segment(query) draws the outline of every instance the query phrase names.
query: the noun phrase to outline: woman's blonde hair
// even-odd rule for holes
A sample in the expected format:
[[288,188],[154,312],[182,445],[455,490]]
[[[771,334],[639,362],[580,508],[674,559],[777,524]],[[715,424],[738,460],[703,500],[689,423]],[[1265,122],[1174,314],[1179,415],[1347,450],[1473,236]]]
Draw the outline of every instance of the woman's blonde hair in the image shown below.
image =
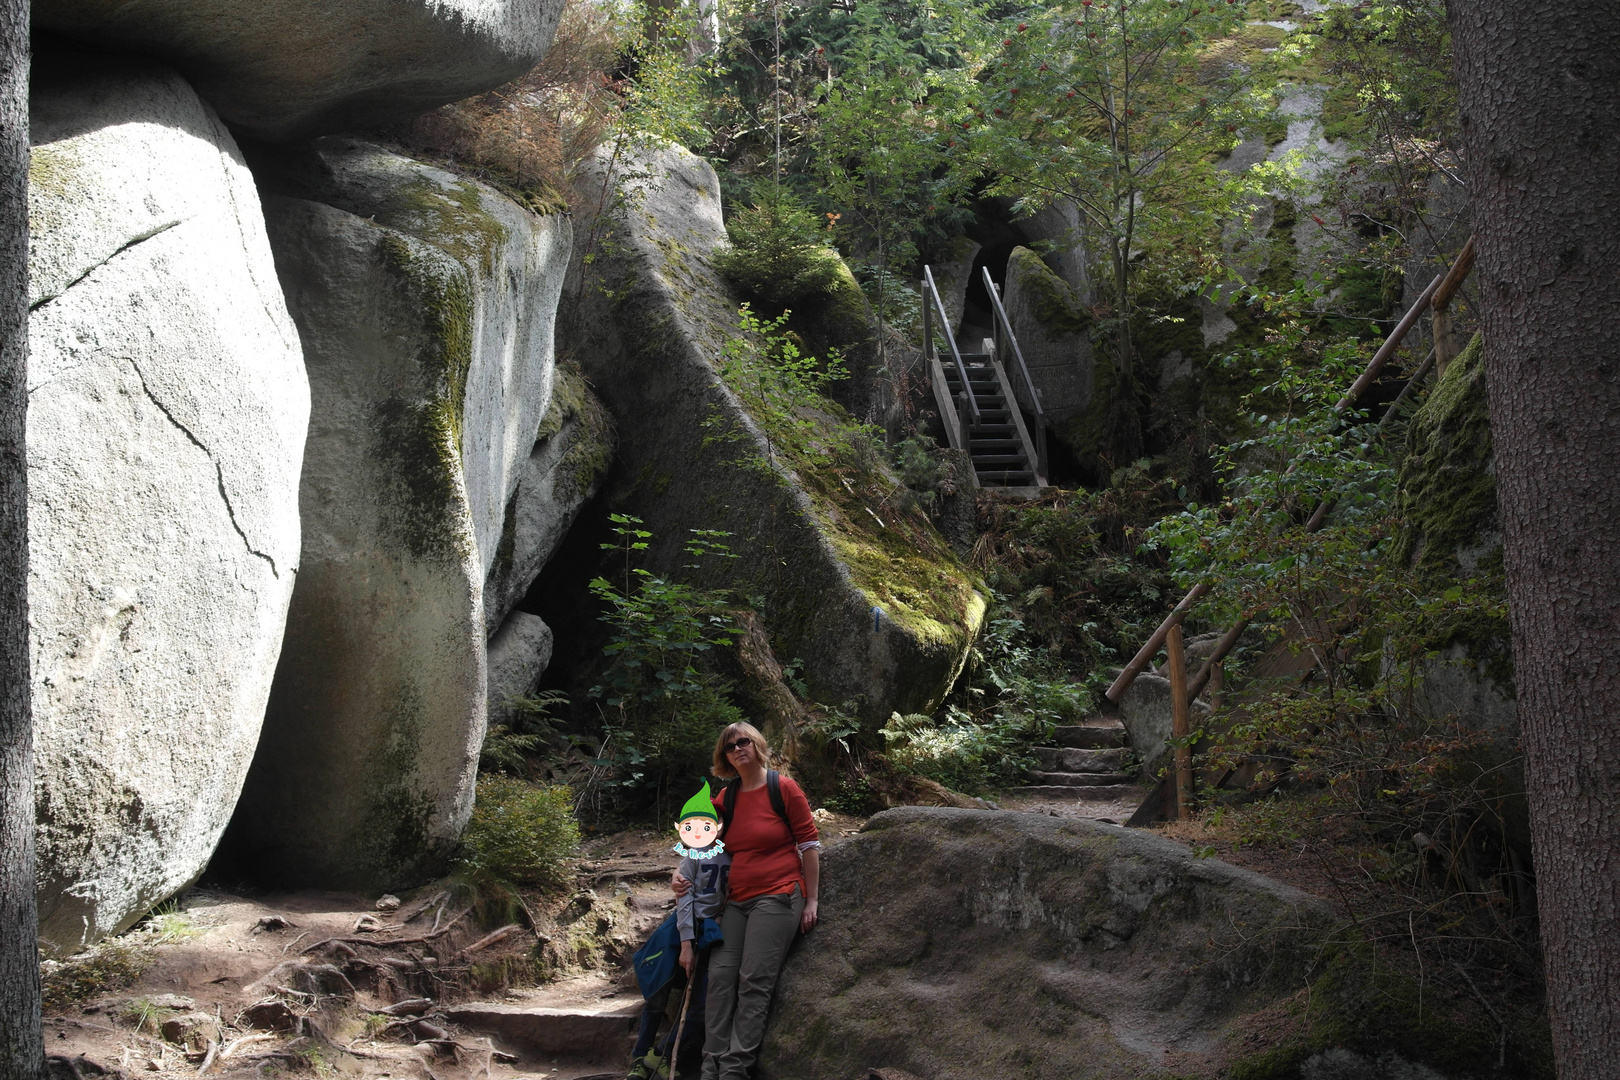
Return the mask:
[[752,741],[764,764],[769,764],[769,747],[762,733],[751,724],[744,722],[736,722],[723,729],[716,742],[713,753],[712,770],[715,776],[724,779],[730,779],[739,775],[729,761],[726,750],[726,744],[740,737],[746,737]]

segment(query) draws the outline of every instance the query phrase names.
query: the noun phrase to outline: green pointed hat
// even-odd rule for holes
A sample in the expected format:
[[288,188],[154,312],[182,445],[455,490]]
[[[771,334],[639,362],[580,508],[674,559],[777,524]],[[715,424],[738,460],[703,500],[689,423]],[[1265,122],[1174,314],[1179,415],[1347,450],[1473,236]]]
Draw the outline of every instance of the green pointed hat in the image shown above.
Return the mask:
[[705,817],[718,821],[719,817],[712,800],[708,783],[705,779],[702,789],[687,800],[678,816],[677,821],[682,821],[694,817]]

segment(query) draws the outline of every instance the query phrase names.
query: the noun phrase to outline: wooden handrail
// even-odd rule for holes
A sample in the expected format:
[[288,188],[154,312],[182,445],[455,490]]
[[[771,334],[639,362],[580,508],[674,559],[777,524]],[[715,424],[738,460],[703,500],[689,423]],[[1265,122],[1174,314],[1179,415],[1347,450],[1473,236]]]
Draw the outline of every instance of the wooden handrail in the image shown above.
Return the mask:
[[[931,273],[931,267],[925,265],[923,282],[926,294],[924,298],[925,305],[931,300],[940,317],[943,334],[948,344],[965,393],[971,408],[973,423],[981,422],[981,411],[968,378],[967,371],[956,344],[953,330]],[[925,352],[932,357],[935,352],[932,339],[931,319],[925,322]]]
[[1104,694],[1109,700],[1118,703],[1131,683],[1149,664],[1164,642],[1172,626],[1177,625],[1210,587],[1205,581],[1195,584],[1164,620]]
[[1455,294],[1471,271],[1475,260],[1475,239],[1471,235],[1442,282],[1433,295],[1431,302],[1434,309],[1443,310],[1449,306]]
[[[1047,475],[1047,448],[1044,415],[1039,392],[1035,386],[999,294],[988,267],[981,267],[985,285],[991,301],[993,313],[1011,346],[1035,413],[1037,425],[1036,445],[1037,457],[1037,473],[1041,478]],[[1016,401],[1009,401],[1010,407],[1016,407]]]
[[1335,407],[1336,411],[1342,412],[1352,407],[1372,383],[1383,366],[1394,353],[1406,335],[1418,321],[1421,315],[1429,306],[1433,297],[1447,276],[1442,274],[1436,276],[1401,320],[1389,337],[1378,350],[1363,372]]

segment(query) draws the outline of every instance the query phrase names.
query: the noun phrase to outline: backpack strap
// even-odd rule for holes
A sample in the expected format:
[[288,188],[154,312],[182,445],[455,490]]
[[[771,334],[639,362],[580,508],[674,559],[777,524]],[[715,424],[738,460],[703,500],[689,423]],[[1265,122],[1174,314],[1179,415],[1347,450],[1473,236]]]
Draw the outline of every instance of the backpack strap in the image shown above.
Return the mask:
[[[788,816],[783,795],[781,790],[780,775],[776,770],[766,770],[766,787],[772,809],[792,833],[792,823]],[[723,837],[729,826],[735,809],[737,797],[740,791],[741,777],[735,777],[725,783],[721,793],[725,800],[721,807],[720,818]]]
[[791,836],[792,830],[792,824],[788,817],[780,784],[780,774],[775,770],[767,770],[766,783],[769,799],[773,810],[788,828]]
[[724,799],[720,812],[721,834],[722,838],[728,830],[736,805],[737,796],[740,789],[741,779],[738,775],[724,783],[721,793]]

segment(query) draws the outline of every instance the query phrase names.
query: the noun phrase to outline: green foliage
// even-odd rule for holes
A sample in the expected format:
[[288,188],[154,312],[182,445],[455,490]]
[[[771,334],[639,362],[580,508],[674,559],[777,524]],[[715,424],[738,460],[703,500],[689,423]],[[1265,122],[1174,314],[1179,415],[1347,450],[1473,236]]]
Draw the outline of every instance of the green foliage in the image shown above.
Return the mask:
[[[1499,1006],[1539,978],[1517,732],[1492,727],[1476,715],[1439,715],[1421,687],[1447,663],[1442,652],[1464,629],[1503,625],[1507,609],[1499,575],[1457,576],[1455,564],[1414,568],[1396,543],[1411,527],[1395,500],[1399,447],[1375,426],[1334,408],[1366,354],[1363,345],[1310,318],[1284,320],[1268,343],[1233,360],[1273,375],[1250,396],[1253,437],[1225,448],[1218,457],[1225,498],[1217,505],[1193,504],[1150,529],[1146,545],[1167,555],[1180,587],[1204,580],[1216,586],[1202,609],[1226,623],[1248,619],[1250,649],[1239,654],[1226,692],[1239,706],[1217,712],[1206,726],[1203,765],[1213,775],[1243,776],[1259,802],[1230,810],[1239,842],[1329,847],[1347,869],[1335,882],[1363,932],[1413,954],[1419,969],[1501,971]],[[1466,369],[1433,403],[1441,411],[1469,378]],[[1324,502],[1333,509],[1316,532],[1306,524]]]
[[953,790],[969,794],[982,794],[1017,784],[1033,760],[1020,751],[1029,743],[1028,732],[1016,725],[1003,722],[979,722],[964,711],[952,707],[938,724],[930,716],[893,714],[882,731],[887,744],[885,756],[898,771],[928,777]]
[[696,148],[706,144],[711,136],[706,124],[706,65],[693,61],[688,45],[699,19],[695,1],[658,5],[637,1],[630,5],[631,13],[621,47],[634,60],[633,73],[623,84],[624,107],[617,122],[621,132]]
[[473,813],[464,832],[459,867],[464,874],[485,876],[514,884],[550,889],[559,888],[566,882],[568,863],[578,852],[579,830],[572,811],[573,796],[569,789],[559,786],[538,786],[497,774],[480,777]]
[[[612,628],[600,681],[589,693],[604,704],[605,734],[595,764],[610,774],[600,782],[607,787],[645,788],[661,804],[669,793],[707,770],[713,737],[721,727],[744,718],[728,698],[729,685],[705,660],[712,649],[731,646],[736,629],[727,595],[665,578],[632,564],[634,553],[646,550],[652,535],[634,515],[614,514],[611,519],[620,541],[602,546],[623,556],[623,578],[618,584],[598,576],[589,586],[606,609],[602,618]],[[735,558],[721,541],[728,533],[694,529],[683,550],[691,560],[684,568],[695,571],[703,560]]]
[[865,3],[852,6],[836,65],[838,77],[829,79],[815,110],[818,121],[816,168],[824,198],[841,211],[841,227],[867,256],[872,271],[865,275],[879,320],[888,321],[893,267],[911,265],[917,256],[916,241],[928,218],[967,189],[974,177],[953,167],[952,142],[946,120],[972,85],[972,73],[963,56],[979,28],[966,7],[947,3],[932,5],[923,18],[897,20],[889,4]]
[[999,54],[986,68],[982,88],[955,125],[967,157],[995,175],[990,189],[1031,209],[1061,199],[1079,206],[1119,310],[1113,329],[1116,364],[1123,373],[1133,371],[1130,325],[1138,279],[1146,276],[1183,284],[1201,279],[1221,256],[1221,221],[1266,188],[1267,170],[1238,174],[1216,167],[1217,159],[1235,145],[1238,133],[1271,110],[1270,77],[1250,56],[1232,56],[1232,36],[1242,29],[1242,12],[1224,3],[1198,7],[1169,0],[1137,0],[1131,4],[1062,6],[1022,12],[1002,24]]
[[556,728],[557,719],[552,714],[569,703],[569,696],[562,691],[548,690],[533,696],[516,696],[503,703],[517,714],[514,726],[492,725],[486,734],[480,757],[480,771],[524,776],[532,772],[532,758],[555,750],[563,740]]
[[788,307],[833,293],[841,279],[840,255],[828,245],[830,234],[791,192],[776,184],[760,184],[756,189],[753,204],[734,212],[727,224],[733,247],[716,253],[715,267],[748,296],[773,307]]
[[1101,491],[1063,491],[1025,502],[997,501],[980,505],[981,537],[973,559],[998,597],[990,621],[1014,620],[1018,631],[1006,638],[1082,681],[1129,657],[1162,617],[1173,584],[1157,552],[1137,550],[1142,532],[1164,513],[1179,508],[1180,481],[1146,460],[1116,470]]
[[831,403],[822,399],[828,386],[846,377],[844,359],[834,354],[825,361],[802,353],[798,338],[786,329],[791,312],[763,321],[745,304],[739,314],[739,334],[727,339],[719,363],[720,374],[745,403],[749,413],[768,439],[766,467],[773,467],[779,454],[794,466],[813,468],[829,465],[837,458],[872,454],[870,432],[838,415]]

